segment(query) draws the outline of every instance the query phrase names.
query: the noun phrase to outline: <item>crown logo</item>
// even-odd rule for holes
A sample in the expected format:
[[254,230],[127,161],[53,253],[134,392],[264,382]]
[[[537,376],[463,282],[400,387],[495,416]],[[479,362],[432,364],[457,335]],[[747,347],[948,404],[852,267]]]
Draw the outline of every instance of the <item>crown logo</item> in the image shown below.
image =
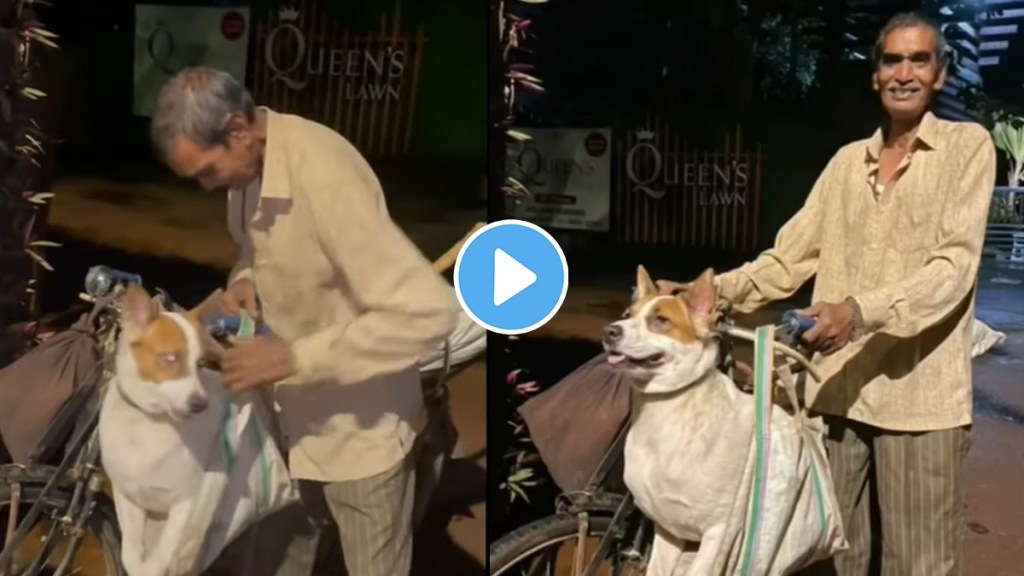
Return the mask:
[[279,12],[279,20],[283,22],[294,21],[298,20],[299,16],[299,12],[292,6],[282,8]]
[[642,128],[636,132],[636,138],[640,141],[654,140],[655,136],[654,132],[648,128]]

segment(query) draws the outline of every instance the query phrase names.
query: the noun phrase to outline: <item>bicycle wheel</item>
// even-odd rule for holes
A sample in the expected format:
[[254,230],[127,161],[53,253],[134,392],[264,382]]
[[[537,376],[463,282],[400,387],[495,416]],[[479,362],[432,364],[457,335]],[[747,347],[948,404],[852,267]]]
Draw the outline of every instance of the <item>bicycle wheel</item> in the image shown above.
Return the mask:
[[607,510],[594,510],[587,513],[587,527],[583,550],[577,554],[580,520],[575,514],[559,513],[520,527],[492,543],[489,548],[489,576],[568,576],[581,573],[596,552],[601,539],[611,531],[612,542],[597,571],[597,576],[642,576],[646,554],[642,549],[643,536],[638,538],[636,530],[645,523],[634,519],[612,526],[612,517]]
[[[70,481],[51,488],[42,501],[43,510],[26,538],[17,545],[13,560],[13,576],[45,576],[53,574],[64,559],[69,546],[73,527],[60,522],[71,505],[74,486]],[[105,494],[97,493],[93,501],[94,506],[82,526],[84,534],[67,572],[76,576],[125,576],[120,560],[120,533],[113,504]],[[29,510],[43,495],[43,489],[56,469],[48,466],[7,466],[0,474],[0,535],[6,535],[14,484],[20,484],[21,490],[18,500],[18,521],[22,521]]]

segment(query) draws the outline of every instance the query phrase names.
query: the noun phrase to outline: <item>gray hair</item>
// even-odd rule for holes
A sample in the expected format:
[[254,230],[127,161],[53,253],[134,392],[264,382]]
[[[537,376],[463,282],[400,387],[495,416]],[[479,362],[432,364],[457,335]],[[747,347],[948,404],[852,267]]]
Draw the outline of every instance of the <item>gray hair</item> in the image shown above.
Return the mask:
[[918,27],[928,28],[933,31],[936,41],[934,56],[940,68],[944,68],[949,63],[950,57],[949,48],[945,37],[939,25],[929,17],[918,13],[909,12],[896,15],[889,19],[880,32],[872,49],[872,61],[876,68],[881,64],[885,41],[889,34],[897,30]]
[[185,68],[172,78],[160,89],[151,119],[150,133],[151,141],[162,155],[166,146],[173,138],[181,136],[189,139],[202,148],[207,148],[227,143],[227,121],[233,114],[240,114],[251,122],[255,122],[255,107],[252,96],[246,88],[227,72],[205,67]]

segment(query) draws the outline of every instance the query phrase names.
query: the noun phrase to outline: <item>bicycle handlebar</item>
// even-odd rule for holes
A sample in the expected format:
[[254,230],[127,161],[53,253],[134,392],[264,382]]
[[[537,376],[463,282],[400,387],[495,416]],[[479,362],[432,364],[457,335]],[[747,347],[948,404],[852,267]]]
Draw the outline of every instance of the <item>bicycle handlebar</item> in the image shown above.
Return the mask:
[[797,340],[802,338],[804,334],[815,326],[816,320],[811,317],[801,315],[795,310],[788,310],[783,314],[781,323],[779,328],[792,335],[793,338]]
[[123,284],[133,284],[142,285],[142,278],[140,275],[115,269],[102,265],[90,267],[84,281],[85,292],[90,296],[94,298],[100,298],[109,294],[116,285]]
[[[220,337],[237,334],[241,326],[241,319],[239,316],[224,314],[218,314],[205,323],[207,329],[215,336]],[[270,336],[272,333],[268,326],[264,324],[257,324],[255,330],[255,336]]]

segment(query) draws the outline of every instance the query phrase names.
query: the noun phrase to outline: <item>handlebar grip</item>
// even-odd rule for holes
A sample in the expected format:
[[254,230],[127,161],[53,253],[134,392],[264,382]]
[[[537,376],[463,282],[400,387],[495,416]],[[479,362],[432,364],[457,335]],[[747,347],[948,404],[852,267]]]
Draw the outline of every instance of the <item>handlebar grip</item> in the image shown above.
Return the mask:
[[789,310],[783,314],[782,321],[787,330],[791,332],[795,338],[799,338],[815,326],[816,322],[814,318],[798,314],[796,310]]
[[85,290],[87,294],[97,298],[104,296],[110,292],[116,284],[133,284],[142,285],[142,279],[140,275],[107,267],[107,266],[100,265],[89,268],[85,280]]
[[[211,319],[207,324],[208,328],[215,334],[237,334],[241,326],[241,318],[233,315],[220,314]],[[268,326],[264,324],[256,324],[255,336],[268,336],[272,334]]]

